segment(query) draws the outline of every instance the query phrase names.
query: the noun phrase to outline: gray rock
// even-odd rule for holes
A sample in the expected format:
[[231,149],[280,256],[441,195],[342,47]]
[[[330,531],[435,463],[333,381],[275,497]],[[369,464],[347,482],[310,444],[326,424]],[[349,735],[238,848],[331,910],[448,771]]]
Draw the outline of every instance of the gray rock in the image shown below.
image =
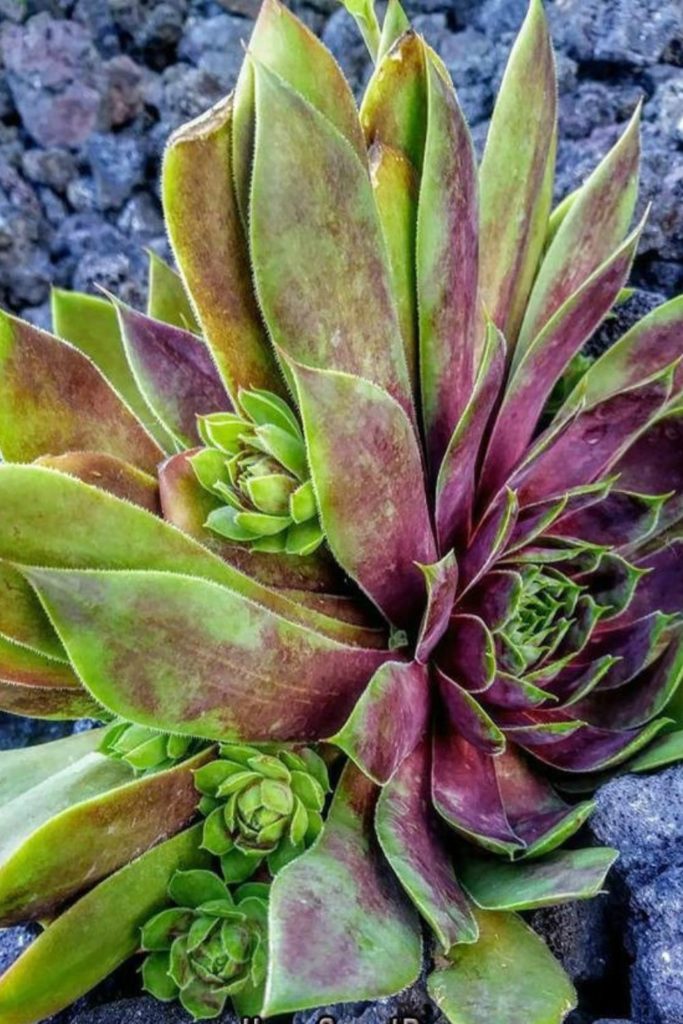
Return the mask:
[[7,74],[7,81],[24,126],[31,136],[41,145],[78,146],[96,129],[100,118],[103,82],[101,60],[86,29],[75,22],[54,19],[44,12],[31,18],[23,25],[5,25],[0,43]]
[[[635,953],[635,961],[632,971],[632,1006],[636,1018],[644,1024],[666,1024],[683,1019],[683,866],[669,868],[651,881],[634,889],[631,894],[630,941]],[[680,841],[683,849],[683,837]]]
[[599,842],[620,849],[620,857],[613,871],[621,876],[631,889],[647,883],[662,870],[683,864],[683,766],[676,766],[652,775],[624,775],[606,784],[597,793],[597,808],[589,823],[592,833]]
[[46,186],[60,193],[64,192],[67,186],[76,174],[76,162],[74,156],[66,149],[55,147],[50,147],[46,149],[36,148],[27,150],[23,153],[21,165],[24,176],[33,183]]
[[[77,1012],[71,1017],[70,1024],[191,1024],[192,1018],[176,1003],[167,1004],[159,1002],[151,997],[144,997],[121,1000],[97,1007]],[[226,1012],[217,1019],[219,1024],[236,1024],[237,1019],[233,1013]]]
[[181,58],[209,73],[221,86],[226,93],[234,86],[244,55],[244,46],[248,40],[253,24],[250,20],[221,13],[213,18],[189,17],[178,53]]
[[96,198],[98,207],[103,210],[120,208],[136,187],[144,182],[146,156],[144,140],[135,134],[106,134],[94,133],[87,142],[86,153],[91,166]]
[[683,7],[678,0],[582,0],[559,0],[556,4],[548,6],[555,44],[581,62],[603,62],[641,67],[663,60],[673,59],[674,49],[683,37]]
[[46,331],[51,331],[52,322],[51,307],[49,300],[40,305],[30,307],[26,307],[20,311],[21,317],[36,327]]
[[150,238],[159,236],[164,234],[164,223],[159,203],[147,192],[140,192],[128,201],[117,220],[117,227],[126,237],[145,245]]
[[151,66],[159,66],[167,63],[169,54],[175,55],[175,49],[182,36],[187,9],[187,0],[162,0],[162,2],[147,3],[136,36],[136,41],[139,47],[144,50]]
[[144,104],[144,84],[146,76],[146,69],[134,61],[127,55],[119,55],[106,62],[104,66],[105,84],[105,102],[109,123],[115,128],[127,123],[140,114]]
[[602,1018],[595,1021],[594,1024],[637,1024],[637,1022],[633,1022],[622,1018],[618,1019],[614,1018]]
[[30,945],[39,929],[33,926],[24,926],[0,929],[0,975],[12,964],[28,945]]
[[78,261],[73,276],[73,288],[78,291],[95,292],[101,287],[119,297],[128,304],[140,307],[144,305],[146,298],[146,288],[144,282],[144,254],[141,249],[139,256],[122,250],[113,254],[102,254],[96,251],[87,253]]
[[72,730],[72,724],[67,722],[57,722],[29,719],[0,712],[0,750],[15,749],[60,738],[70,734]]
[[179,63],[165,70],[150,99],[159,111],[160,123],[152,134],[160,143],[160,147],[164,145],[168,134],[185,121],[193,118],[204,112],[225,95],[225,91],[215,77],[203,69],[195,68],[185,63]]
[[356,24],[345,8],[340,7],[330,17],[322,33],[322,39],[340,64],[356,96],[360,97],[372,70],[372,63]]
[[99,201],[94,181],[91,175],[87,174],[78,176],[71,181],[67,187],[66,194],[67,201],[73,210],[80,213],[94,211],[99,208]]

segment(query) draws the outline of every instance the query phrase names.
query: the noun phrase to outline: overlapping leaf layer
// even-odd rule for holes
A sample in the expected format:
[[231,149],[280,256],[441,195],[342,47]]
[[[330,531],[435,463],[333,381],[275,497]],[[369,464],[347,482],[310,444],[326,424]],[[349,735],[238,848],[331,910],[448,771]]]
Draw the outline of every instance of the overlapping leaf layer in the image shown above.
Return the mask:
[[[480,168],[452,84],[440,60],[391,0],[381,28],[369,3],[348,3],[377,62],[359,112],[331,54],[276,0],[264,0],[234,95],[174,134],[166,151],[162,184],[165,214],[179,274],[153,258],[147,312],[92,297],[54,293],[55,337],[8,315],[0,316],[0,708],[43,717],[117,716],[103,743],[97,732],[5,756],[0,781],[0,922],[45,917],[72,903],[0,982],[0,1017],[9,1024],[28,1024],[64,1006],[134,951],[144,922],[145,982],[161,999],[178,997],[198,1017],[216,1016],[230,997],[250,1013],[276,1014],[332,1002],[382,997],[410,984],[421,970],[421,917],[438,950],[429,990],[453,1024],[560,1023],[575,1001],[568,979],[516,912],[597,893],[616,852],[560,848],[591,814],[594,780],[619,769],[647,770],[683,757],[683,372],[683,297],[656,308],[595,362],[579,353],[623,293],[643,224],[633,226],[639,158],[639,110],[583,186],[552,211],[557,120],[554,58],[541,2],[532,0],[504,76]],[[112,912],[120,923],[105,935],[97,921]],[[222,858],[225,882],[210,874],[211,856]],[[336,788],[324,825],[329,768]],[[168,885],[177,908],[162,910]]]

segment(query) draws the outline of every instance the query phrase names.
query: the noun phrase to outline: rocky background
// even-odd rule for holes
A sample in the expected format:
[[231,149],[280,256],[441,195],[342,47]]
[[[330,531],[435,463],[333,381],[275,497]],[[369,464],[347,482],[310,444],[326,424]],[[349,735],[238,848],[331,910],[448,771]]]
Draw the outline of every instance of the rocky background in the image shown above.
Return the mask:
[[[100,283],[134,304],[145,300],[146,247],[168,256],[158,198],[159,163],[166,137],[178,125],[207,108],[233,86],[259,0],[0,0],[0,304],[40,325],[48,326],[50,284],[86,291]],[[641,97],[644,102],[641,208],[653,204],[634,270],[637,292],[593,342],[601,348],[663,298],[683,291],[683,0],[546,0],[558,52],[561,134],[556,190],[559,199],[577,185],[612,144]],[[683,1024],[683,766],[652,777],[626,776],[602,788],[586,840],[619,847],[622,855],[605,896],[590,903],[538,912],[533,921],[576,981],[581,1003],[570,1024]],[[407,4],[416,26],[441,55],[454,78],[478,147],[482,146],[507,52],[526,9],[526,0],[412,0]],[[53,1024],[180,1024],[188,1019],[181,1011],[140,996],[136,976],[126,968]],[[351,18],[332,0],[297,0],[292,5],[336,55],[359,94],[371,67]],[[392,1016],[416,1017],[424,1024],[436,1024],[439,1017],[420,984],[408,993],[380,1004],[340,1007],[332,1011],[340,1024],[387,1024]],[[0,749],[56,736],[59,728],[0,716]],[[29,928],[0,931],[0,971],[34,935]],[[315,1024],[321,1012],[298,1014],[294,1024]]]

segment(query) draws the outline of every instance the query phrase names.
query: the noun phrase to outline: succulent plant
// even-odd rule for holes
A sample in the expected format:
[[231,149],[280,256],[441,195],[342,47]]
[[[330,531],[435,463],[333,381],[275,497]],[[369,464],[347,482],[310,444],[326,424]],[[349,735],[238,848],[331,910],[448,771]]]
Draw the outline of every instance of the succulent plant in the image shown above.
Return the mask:
[[152,918],[142,929],[142,948],[149,953],[142,965],[144,988],[162,1001],[178,999],[194,1019],[210,1019],[221,1014],[229,997],[234,1001],[239,1013],[247,1015],[258,1012],[262,1001],[262,990],[267,968],[267,884],[250,883],[238,889],[234,899],[226,885],[211,870],[176,871],[171,879],[168,892],[173,904]]
[[329,786],[327,769],[324,762],[313,750],[306,748],[296,751],[282,747],[262,748],[224,743],[220,748],[220,757],[198,769],[195,775],[195,784],[204,797],[198,807],[206,817],[203,833],[203,847],[220,859],[224,878],[232,884],[248,879],[266,858],[272,875],[297,856],[316,839],[322,829],[322,815]]
[[[146,313],[99,298],[54,293],[55,337],[6,314],[0,321],[0,570],[7,599],[0,604],[0,707],[46,717],[117,716],[107,756],[97,731],[0,758],[0,923],[49,918],[53,923],[0,980],[0,1018],[7,1024],[31,1024],[67,1005],[138,948],[141,926],[164,908],[175,871],[216,870],[215,855],[253,857],[268,885],[268,965],[258,1011],[265,1015],[388,995],[410,984],[422,969],[421,917],[435,938],[429,992],[452,1021],[483,1024],[500,1019],[549,1024],[563,1020],[576,998],[560,966],[516,912],[597,893],[616,851],[562,845],[588,818],[597,781],[615,771],[649,770],[683,757],[681,530],[683,519],[683,297],[656,308],[594,362],[580,351],[623,294],[643,224],[631,228],[637,193],[639,110],[583,186],[552,210],[557,108],[554,61],[542,4],[534,0],[510,55],[479,169],[455,92],[441,61],[390,0],[381,30],[369,3],[349,3],[377,62],[359,112],[332,55],[278,0],[264,0],[234,95],[174,134],[165,152],[162,187],[165,216],[179,274],[154,258]],[[218,944],[216,924],[192,969],[213,985],[242,962]],[[120,748],[150,729],[160,758],[138,777]],[[313,746],[345,755],[330,808],[322,807],[325,783]],[[157,992],[175,994],[155,959]],[[271,440],[282,430],[298,462]]]
[[104,734],[99,750],[110,757],[124,761],[139,774],[167,769],[187,759],[207,746],[207,744],[187,736],[166,734],[150,728],[122,721],[111,725]]

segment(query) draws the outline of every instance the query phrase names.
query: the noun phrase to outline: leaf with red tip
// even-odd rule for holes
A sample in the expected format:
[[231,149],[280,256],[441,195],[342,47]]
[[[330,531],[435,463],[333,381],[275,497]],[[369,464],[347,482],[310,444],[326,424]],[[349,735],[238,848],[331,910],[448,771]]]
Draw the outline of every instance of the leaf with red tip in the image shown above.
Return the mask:
[[380,845],[392,868],[413,902],[432,927],[446,953],[456,944],[475,942],[478,936],[478,927],[454,873],[452,860],[441,828],[431,808],[430,783],[430,751],[428,741],[424,741],[403,762],[391,782],[382,790],[377,804],[376,827]]
[[149,259],[147,315],[151,318],[196,334],[200,333],[200,328],[180,275],[174,270],[151,249],[148,252]]
[[70,666],[62,661],[52,659],[0,637],[0,709],[14,714],[47,719],[74,719],[91,716],[98,717],[100,707],[83,688]]
[[581,287],[621,244],[628,231],[636,203],[638,183],[640,109],[639,105],[622,136],[576,193],[544,256],[529,299],[515,355],[517,362],[566,300]]
[[[306,25],[277,0],[266,0],[261,5],[248,45],[248,54],[280,77],[324,115],[351,144],[361,159],[365,160],[365,149],[355,104],[350,88],[338,65],[329,51]],[[232,141],[232,155],[237,198],[244,225],[248,223],[249,198],[254,141],[254,116],[253,64],[247,58],[242,65],[235,93],[234,131]]]
[[496,756],[505,749],[505,737],[475,696],[441,671],[438,667],[434,667],[434,677],[438,685],[444,708],[451,727],[473,745],[490,756]]
[[440,641],[447,629],[453,606],[458,576],[458,567],[452,550],[440,560],[432,565],[421,566],[426,582],[428,594],[427,606],[421,624],[416,649],[416,659],[420,662],[426,663],[435,647]]
[[342,1001],[379,998],[392,994],[412,983],[420,973],[422,954],[418,920],[376,844],[373,822],[378,789],[350,763],[341,777],[323,833],[315,846],[280,871],[272,885],[270,900],[270,961],[263,1014],[270,1015]]
[[167,888],[175,871],[210,867],[210,857],[199,847],[202,829],[199,825],[155,847],[98,885],[74,904],[45,930],[22,954],[0,979],[0,1018],[4,1024],[34,1024],[49,1017],[68,1006],[104,979],[139,949],[141,927],[168,903]]
[[438,474],[436,489],[436,522],[438,539],[442,550],[456,543],[465,543],[469,538],[472,522],[472,513],[475,491],[475,478],[482,439],[490,416],[504,379],[506,351],[504,338],[490,320],[486,326],[486,338],[473,393],[451,437]]
[[452,617],[448,630],[435,654],[435,662],[447,675],[456,680],[471,693],[479,693],[487,689],[494,680],[496,663],[494,643],[490,630],[483,619],[475,615],[458,613]]
[[412,384],[415,389],[418,378],[418,319],[415,271],[415,258],[419,180],[414,167],[400,151],[376,142],[370,152],[370,173],[379,216],[388,251],[389,265],[404,345],[406,360]]
[[427,48],[421,38],[411,31],[400,37],[378,64],[366,90],[360,110],[360,121],[364,131],[368,148],[378,143],[403,153],[418,173],[422,167],[427,125],[427,96],[426,63]]
[[116,457],[99,452],[83,452],[71,451],[58,456],[46,455],[35,460],[35,464],[54,469],[79,479],[156,514],[160,514],[159,492],[157,482],[154,477]]
[[[579,413],[545,450],[541,450],[538,457],[530,459],[511,480],[512,486],[517,486],[521,505],[526,505],[564,492],[569,488],[592,482],[610,470],[622,454],[647,427],[666,403],[671,391],[672,369],[667,369],[646,381],[611,397]],[[543,443],[542,438],[538,446],[540,451]]]
[[150,848],[184,828],[195,817],[197,800],[193,771],[207,761],[212,754],[204,752],[176,767],[137,779],[120,763],[94,753],[25,793],[1,809],[0,817],[7,840],[0,851],[0,919],[3,925],[54,916],[57,908]]
[[480,939],[475,946],[458,947],[449,955],[451,963],[440,967],[428,977],[429,994],[452,1024],[544,1024],[560,1024],[577,1003],[576,993],[570,979],[539,936],[515,914],[477,911],[475,915],[480,931]]
[[321,522],[334,557],[390,620],[400,626],[410,625],[424,605],[424,580],[415,562],[425,564],[436,561],[436,550],[430,523],[420,453],[411,424],[401,407],[377,385],[348,374],[315,370],[296,365],[291,368],[295,374],[312,478],[316,492]]
[[416,271],[419,315],[419,356],[422,412],[429,465],[435,478],[456,425],[469,400],[474,380],[476,334],[480,326],[480,312],[477,299],[478,269],[478,219],[476,166],[471,137],[449,78],[436,58],[426,50],[426,75],[428,86],[427,129],[418,208]]
[[378,668],[341,730],[329,739],[350,756],[366,775],[382,786],[392,777],[404,759],[416,747],[427,725],[429,710],[429,681],[426,667],[417,663],[390,661]]
[[118,301],[116,305],[127,356],[140,390],[154,415],[182,447],[190,447],[200,441],[197,430],[196,417],[204,414],[231,410],[232,406],[219,377],[207,346],[189,331],[153,319]]
[[163,452],[91,361],[72,346],[19,319],[0,312],[0,451],[6,461],[29,461],[45,453],[58,454],[71,450],[95,449],[117,456],[146,470],[152,470],[163,457]]
[[240,388],[259,388],[282,393],[283,386],[273,353],[262,324],[252,286],[247,249],[233,191],[231,157],[232,104],[229,98],[205,114],[179,129],[172,135],[164,156],[162,186],[165,220],[178,265],[220,374],[235,404]]
[[499,92],[479,173],[481,220],[481,297],[485,308],[513,348],[544,244],[552,196],[556,138],[557,87],[552,47],[541,0],[532,0],[524,23],[513,48]]
[[570,361],[608,313],[628,276],[642,229],[642,222],[617,251],[612,255],[562,304],[528,348],[513,373],[491,435],[482,472],[482,490],[485,495],[494,494],[521,459],[533,434],[547,400],[556,382]]
[[235,567],[268,587],[335,593],[344,587],[341,575],[326,549],[319,549],[313,556],[291,556],[284,553],[273,555],[252,551],[244,544],[230,542],[205,527],[208,515],[222,504],[199,484],[190,460],[197,448],[171,457],[162,464],[158,473],[160,496],[164,519],[171,523]]
[[202,579],[161,572],[89,571],[25,569],[28,578],[37,591],[81,679],[98,700],[123,718],[167,731],[226,740],[235,739],[250,742],[316,740],[333,734],[342,726],[373,672],[390,657],[390,652],[347,646],[285,619],[226,588]]
[[122,398],[145,428],[150,433],[165,452],[173,450],[172,439],[152,414],[137,385],[127,359],[122,340],[115,308],[110,301],[90,294],[53,289],[51,295],[51,307],[53,331],[59,338],[69,342],[91,360]]
[[557,905],[581,899],[589,899],[601,893],[608,872],[618,857],[618,851],[610,848],[592,847],[586,849],[568,850],[553,853],[541,859],[513,865],[490,858],[471,856],[461,857],[458,864],[459,878],[470,896],[480,908],[488,910],[522,911]]
[[[251,195],[250,222],[252,261],[260,305],[276,346],[289,359],[311,366],[356,374],[384,388],[413,416],[411,388],[383,236],[368,172],[351,146],[315,108],[263,65],[255,63],[256,95],[256,136]],[[308,180],[304,198],[301,187],[302,175]]]

